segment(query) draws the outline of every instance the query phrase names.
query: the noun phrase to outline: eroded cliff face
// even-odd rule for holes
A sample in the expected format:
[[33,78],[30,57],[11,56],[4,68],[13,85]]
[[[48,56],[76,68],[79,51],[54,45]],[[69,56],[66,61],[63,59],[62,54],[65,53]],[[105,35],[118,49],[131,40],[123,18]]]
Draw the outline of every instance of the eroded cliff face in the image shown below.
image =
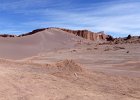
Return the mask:
[[84,38],[87,39],[94,41],[102,40],[106,40],[108,36],[109,35],[104,34],[104,32],[99,32],[97,33],[86,30],[73,30],[58,28],[60,29],[67,32],[71,33]]

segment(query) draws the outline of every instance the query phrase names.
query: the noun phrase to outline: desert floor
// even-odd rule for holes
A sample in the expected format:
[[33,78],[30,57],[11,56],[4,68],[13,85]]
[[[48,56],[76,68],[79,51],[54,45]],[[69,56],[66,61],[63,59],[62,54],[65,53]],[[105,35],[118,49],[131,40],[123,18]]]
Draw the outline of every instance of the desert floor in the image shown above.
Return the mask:
[[82,45],[78,44],[75,48],[63,49],[58,49],[47,52],[42,52],[35,56],[16,60],[0,59],[0,100],[140,100],[140,44],[127,44],[105,45],[99,45],[95,43],[90,43]]

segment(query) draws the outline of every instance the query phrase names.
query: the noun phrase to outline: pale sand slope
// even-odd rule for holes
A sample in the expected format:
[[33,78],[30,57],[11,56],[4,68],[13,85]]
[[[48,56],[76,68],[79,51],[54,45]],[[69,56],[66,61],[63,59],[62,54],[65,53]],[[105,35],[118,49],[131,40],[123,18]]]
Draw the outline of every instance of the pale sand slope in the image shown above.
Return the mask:
[[0,68],[0,100],[139,100],[140,98],[140,87],[139,89],[140,79],[138,78],[133,78],[116,76],[112,75],[112,76],[97,72],[91,72],[85,69],[80,65],[75,63],[74,61],[68,60],[63,61],[51,64],[43,64],[35,63],[24,61],[19,61],[17,62],[13,61],[9,61],[1,59]]
[[22,37],[6,38],[0,37],[0,56],[1,58],[18,59],[24,58],[36,55],[41,52],[52,51],[50,50],[59,49],[70,48],[74,46],[76,43],[80,41],[80,40],[85,41],[85,40],[79,37],[69,33],[62,31],[58,29],[46,29],[46,30],[39,32],[35,33],[35,34]]

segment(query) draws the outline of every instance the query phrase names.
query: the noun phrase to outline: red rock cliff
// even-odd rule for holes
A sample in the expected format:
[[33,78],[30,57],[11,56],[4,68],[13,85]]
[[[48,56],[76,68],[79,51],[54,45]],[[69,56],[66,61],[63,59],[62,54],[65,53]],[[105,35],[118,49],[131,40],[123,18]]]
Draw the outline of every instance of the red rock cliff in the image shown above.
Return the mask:
[[87,39],[95,41],[100,40],[107,40],[105,39],[109,36],[103,33],[105,32],[99,32],[97,33],[86,30],[72,30],[59,28],[62,30],[76,35],[84,38]]

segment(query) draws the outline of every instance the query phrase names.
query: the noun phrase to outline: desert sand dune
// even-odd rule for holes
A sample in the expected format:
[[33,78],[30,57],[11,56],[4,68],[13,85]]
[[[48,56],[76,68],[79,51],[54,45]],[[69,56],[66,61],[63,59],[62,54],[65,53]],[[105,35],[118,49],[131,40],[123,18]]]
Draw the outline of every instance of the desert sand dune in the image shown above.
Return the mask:
[[58,29],[46,29],[46,30],[35,33],[35,34],[22,37],[8,37],[6,38],[0,37],[0,56],[1,58],[18,59],[24,58],[36,55],[41,52],[49,51],[57,49],[71,48],[72,47],[79,41],[81,41],[85,40],[81,38]]

